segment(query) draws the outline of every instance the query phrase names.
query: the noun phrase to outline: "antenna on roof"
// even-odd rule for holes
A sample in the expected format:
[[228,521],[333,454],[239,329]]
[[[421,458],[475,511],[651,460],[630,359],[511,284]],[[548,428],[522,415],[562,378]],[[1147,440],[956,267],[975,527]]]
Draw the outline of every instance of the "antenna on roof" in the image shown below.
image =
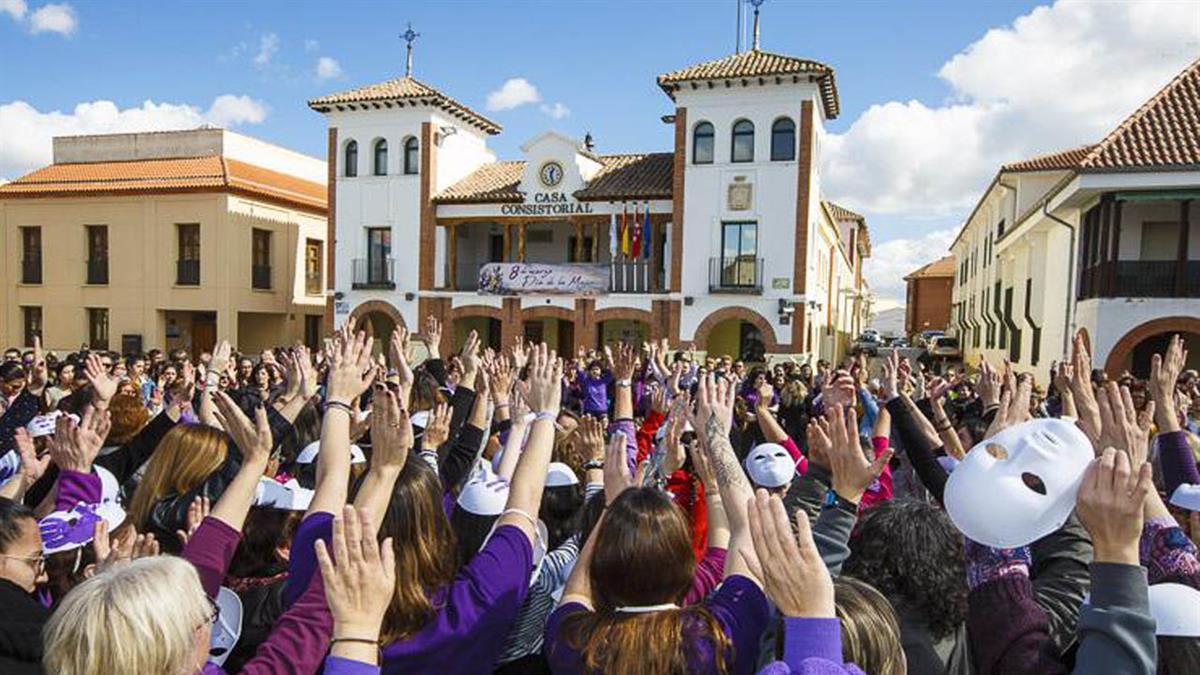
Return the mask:
[[406,41],[406,62],[405,77],[411,77],[412,72],[413,60],[412,56],[413,50],[413,43],[420,34],[412,30],[411,22],[408,22],[407,29],[400,37]]
[[756,52],[759,48],[759,9],[765,0],[747,0],[754,8],[753,37],[753,43],[752,50]]

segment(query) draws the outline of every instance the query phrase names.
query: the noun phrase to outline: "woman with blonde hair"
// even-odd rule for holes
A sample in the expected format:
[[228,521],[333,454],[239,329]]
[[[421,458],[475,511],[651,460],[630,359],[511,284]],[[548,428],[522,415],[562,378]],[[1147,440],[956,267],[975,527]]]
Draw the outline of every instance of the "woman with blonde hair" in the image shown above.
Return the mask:
[[891,604],[880,592],[870,585],[852,577],[843,576],[834,581],[834,594],[836,613],[841,629],[843,658],[848,663],[855,663],[865,672],[875,675],[904,675],[907,671],[906,659],[901,645],[899,624]]

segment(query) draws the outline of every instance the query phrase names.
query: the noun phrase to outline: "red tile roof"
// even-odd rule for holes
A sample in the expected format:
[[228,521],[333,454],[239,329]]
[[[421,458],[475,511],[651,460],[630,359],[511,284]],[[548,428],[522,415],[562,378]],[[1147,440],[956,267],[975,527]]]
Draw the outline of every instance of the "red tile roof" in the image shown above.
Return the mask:
[[322,212],[327,210],[327,191],[324,185],[217,155],[197,157],[106,162],[70,163],[53,164],[34,171],[0,187],[0,198],[58,197],[186,192],[232,192]]
[[[603,166],[586,187],[576,192],[575,197],[582,201],[634,199],[669,199],[672,193],[673,153],[651,153],[647,154],[621,154],[596,156]],[[522,202],[526,196],[518,190],[526,162],[518,160],[497,162],[485,165],[438,194],[433,199],[434,203],[451,204],[504,203]]]
[[1200,58],[1189,66],[1102,140],[1079,164],[1085,170],[1165,168],[1200,165]]
[[954,277],[956,272],[956,267],[954,255],[948,255],[940,259],[927,264],[910,273],[903,278],[907,281],[915,279],[941,277]]
[[816,81],[819,85],[826,117],[832,119],[838,116],[840,108],[834,71],[829,65],[815,61],[753,49],[715,60],[699,63],[660,75],[657,79],[659,85],[673,100],[675,91],[690,83],[695,89],[697,83],[741,79],[756,79],[763,83],[769,79],[781,84],[786,78],[798,82],[800,76]]
[[335,109],[378,109],[423,104],[439,108],[489,134],[496,135],[502,130],[500,125],[434,88],[411,77],[402,77],[308,100],[309,107],[323,113]]
[[1095,148],[1096,144],[1089,144],[1075,148],[1017,161],[1002,166],[1002,171],[1023,172],[1054,170],[1071,170],[1077,168],[1082,160]]
[[851,220],[866,221],[863,216],[832,202],[826,201],[825,203],[829,209],[834,218],[838,220]]

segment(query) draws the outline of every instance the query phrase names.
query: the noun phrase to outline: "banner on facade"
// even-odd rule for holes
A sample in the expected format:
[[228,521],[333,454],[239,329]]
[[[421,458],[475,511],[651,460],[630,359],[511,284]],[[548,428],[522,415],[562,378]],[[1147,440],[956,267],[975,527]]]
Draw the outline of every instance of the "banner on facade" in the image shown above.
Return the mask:
[[598,295],[609,293],[609,267],[605,265],[585,264],[494,263],[482,265],[479,275],[478,293],[489,295],[551,294],[570,295]]

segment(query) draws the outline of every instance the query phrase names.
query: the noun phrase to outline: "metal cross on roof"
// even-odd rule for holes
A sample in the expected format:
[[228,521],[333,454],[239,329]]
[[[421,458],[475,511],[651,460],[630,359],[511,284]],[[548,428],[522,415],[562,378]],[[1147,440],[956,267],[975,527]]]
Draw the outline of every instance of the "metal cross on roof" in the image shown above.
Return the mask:
[[408,22],[406,31],[399,36],[406,41],[406,64],[405,77],[411,77],[412,69],[412,57],[413,43],[420,34],[412,29],[411,22]]
[[766,0],[745,0],[754,7],[753,40],[753,50],[758,50],[759,46],[759,8]]

